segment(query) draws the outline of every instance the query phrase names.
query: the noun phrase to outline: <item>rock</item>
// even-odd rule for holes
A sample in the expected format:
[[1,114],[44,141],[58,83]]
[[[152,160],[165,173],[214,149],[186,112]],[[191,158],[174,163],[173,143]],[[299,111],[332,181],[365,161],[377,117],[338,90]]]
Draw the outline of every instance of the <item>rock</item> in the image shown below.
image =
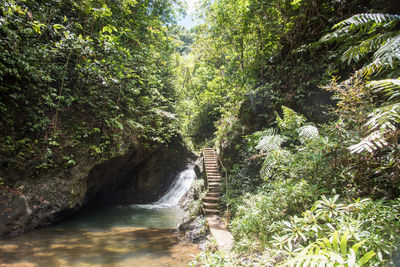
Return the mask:
[[183,233],[186,239],[192,242],[197,243],[202,243],[206,240],[209,233],[208,227],[206,226],[205,217],[203,216],[199,216],[192,218],[188,218],[179,226],[179,230]]
[[7,187],[1,186],[0,189],[0,231],[5,232],[13,233],[19,229],[25,227],[26,223],[27,223],[30,212],[26,198],[21,191],[17,190],[12,190]]
[[88,191],[85,202],[91,204],[95,203],[118,204],[145,203],[153,202],[159,199],[169,188],[171,184],[179,173],[185,169],[189,163],[193,164],[198,157],[191,152],[189,148],[185,146],[181,138],[175,138],[167,146],[163,146],[155,151],[142,151],[135,149],[120,158],[114,159],[95,167],[90,173],[88,179]]
[[[7,211],[0,214],[0,236],[15,235],[38,227],[47,225],[61,220],[75,212],[85,205],[146,203],[154,201],[166,192],[176,175],[190,163],[194,164],[197,158],[184,143],[180,137],[176,137],[167,144],[153,149],[137,143],[131,143],[124,152],[100,163],[96,158],[82,153],[75,157],[77,165],[71,168],[63,166],[45,171],[35,178],[28,176],[29,171],[2,170],[1,176],[7,181],[7,176],[13,176],[12,180],[19,182],[13,186],[21,190],[6,190],[5,187],[0,187],[0,211]],[[19,179],[15,179],[15,175],[20,175]]]

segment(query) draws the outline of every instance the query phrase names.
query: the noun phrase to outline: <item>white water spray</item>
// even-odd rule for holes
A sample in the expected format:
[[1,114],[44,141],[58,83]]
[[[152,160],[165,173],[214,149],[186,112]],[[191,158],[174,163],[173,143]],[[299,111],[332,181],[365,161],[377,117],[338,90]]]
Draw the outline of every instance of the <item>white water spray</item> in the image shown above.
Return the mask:
[[144,204],[130,205],[133,207],[146,208],[150,209],[165,208],[173,207],[177,205],[181,199],[189,190],[196,175],[193,165],[191,167],[181,172],[177,177],[170,187],[166,194],[157,201],[150,204]]

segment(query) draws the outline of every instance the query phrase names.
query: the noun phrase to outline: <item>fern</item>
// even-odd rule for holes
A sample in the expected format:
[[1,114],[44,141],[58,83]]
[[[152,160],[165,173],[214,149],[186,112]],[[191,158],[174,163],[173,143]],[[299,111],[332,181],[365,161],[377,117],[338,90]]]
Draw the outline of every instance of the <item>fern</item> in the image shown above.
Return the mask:
[[260,151],[264,153],[267,153],[275,150],[280,149],[280,148],[282,144],[286,139],[285,137],[278,134],[277,134],[276,130],[271,128],[272,129],[268,129],[263,132],[259,141],[255,148]]
[[304,116],[300,115],[299,115],[293,110],[285,106],[282,106],[283,115],[282,119],[276,112],[276,119],[278,126],[282,131],[289,130],[294,130],[301,126],[305,121],[306,120]]
[[393,34],[391,33],[382,33],[384,34],[379,34],[361,42],[360,44],[353,46],[352,46],[344,53],[342,57],[342,61],[346,61],[349,65],[352,61],[357,62],[364,57],[369,53],[377,50],[383,45],[387,42],[387,40],[393,36]]
[[375,109],[373,112],[368,115],[369,119],[366,125],[371,131],[378,130],[378,128],[381,132],[385,132],[388,130],[392,130],[392,131],[396,130],[396,126],[395,125],[396,123],[400,123],[400,103],[396,103],[394,104]]
[[385,44],[383,45],[375,52],[374,57],[374,61],[379,61],[385,64],[386,64],[390,65],[393,69],[393,62],[396,60],[400,60],[400,34],[398,34],[398,35],[387,40]]
[[277,149],[279,150],[275,150],[268,154],[263,163],[260,172],[264,178],[266,180],[272,176],[274,172],[274,170],[277,165],[277,164],[282,163],[282,159],[290,159],[291,155],[290,151],[283,149]]
[[369,76],[373,74],[378,74],[388,68],[388,65],[378,60],[373,62],[372,62],[364,66],[360,69],[356,71],[352,77],[350,78],[351,80],[357,78],[365,77]]
[[361,40],[359,44],[350,46],[342,56],[342,60],[346,61],[350,64],[352,60],[356,62],[363,58],[370,53],[374,53],[371,63],[358,70],[346,83],[350,83],[356,78],[365,77],[372,74],[376,74],[389,67],[393,68],[396,61],[400,60],[400,36],[399,32],[395,27],[400,22],[400,15],[395,15],[375,13],[366,14],[362,13],[353,16],[345,20],[340,22],[333,27],[335,31],[326,35],[321,38],[320,42],[337,41],[342,41],[346,38],[353,38],[355,33],[361,33],[361,36],[369,35],[369,39]]
[[344,20],[333,26],[333,29],[340,29],[344,27],[349,26],[353,29],[355,28],[359,28],[368,24],[368,26],[373,26],[370,24],[375,23],[375,27],[379,24],[385,28],[389,27],[393,27],[395,23],[397,23],[400,19],[400,15],[395,15],[376,13],[360,13],[362,14],[357,14],[353,16],[348,19]]
[[367,84],[367,85],[370,89],[376,92],[383,92],[387,94],[390,97],[389,100],[392,100],[397,98],[400,97],[400,79],[385,79],[383,80],[372,81]]
[[319,135],[318,129],[314,126],[310,125],[305,125],[307,126],[300,127],[297,131],[299,135],[299,138],[300,142],[304,144],[317,138]]
[[382,148],[388,145],[383,135],[380,131],[376,131],[371,133],[371,134],[364,138],[358,143],[349,147],[349,149],[351,153],[356,153],[358,154],[367,151],[371,153],[376,150],[380,148]]
[[325,43],[338,42],[342,40],[348,36],[349,34],[349,26],[347,26],[347,27],[339,29],[331,33],[329,33],[325,35],[321,38],[319,42],[321,43]]

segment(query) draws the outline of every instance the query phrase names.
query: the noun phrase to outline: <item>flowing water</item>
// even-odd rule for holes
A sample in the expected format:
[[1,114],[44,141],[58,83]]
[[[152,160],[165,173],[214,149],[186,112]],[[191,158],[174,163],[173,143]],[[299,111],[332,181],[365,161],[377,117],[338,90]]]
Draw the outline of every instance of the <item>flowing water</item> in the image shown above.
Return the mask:
[[114,206],[86,209],[73,217],[59,224],[25,234],[18,237],[0,241],[0,266],[136,266],[140,267],[151,266],[186,266],[199,251],[196,245],[183,241],[174,229],[181,219],[184,213],[177,205],[182,196],[188,191],[195,176],[194,170],[190,168],[182,172],[171,186],[170,190],[158,201],[151,204],[139,205]]

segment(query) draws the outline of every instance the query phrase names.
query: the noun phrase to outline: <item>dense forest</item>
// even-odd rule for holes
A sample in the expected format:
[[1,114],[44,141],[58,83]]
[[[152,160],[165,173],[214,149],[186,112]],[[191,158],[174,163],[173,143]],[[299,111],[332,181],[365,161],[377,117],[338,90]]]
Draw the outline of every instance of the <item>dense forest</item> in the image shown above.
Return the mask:
[[396,266],[400,260],[400,129],[400,8],[397,1],[327,0],[201,0],[196,14],[201,22],[190,30],[178,25],[176,20],[185,9],[181,1],[157,0],[56,0],[52,1],[6,0],[0,6],[0,181],[2,190],[17,190],[21,174],[38,177],[49,169],[73,167],[81,154],[87,154],[102,162],[125,150],[131,141],[150,147],[166,144],[175,136],[180,136],[197,152],[206,147],[216,147],[227,170],[227,185],[221,188],[225,218],[235,239],[233,251],[225,253],[210,248],[198,256],[192,264],[200,266]]

